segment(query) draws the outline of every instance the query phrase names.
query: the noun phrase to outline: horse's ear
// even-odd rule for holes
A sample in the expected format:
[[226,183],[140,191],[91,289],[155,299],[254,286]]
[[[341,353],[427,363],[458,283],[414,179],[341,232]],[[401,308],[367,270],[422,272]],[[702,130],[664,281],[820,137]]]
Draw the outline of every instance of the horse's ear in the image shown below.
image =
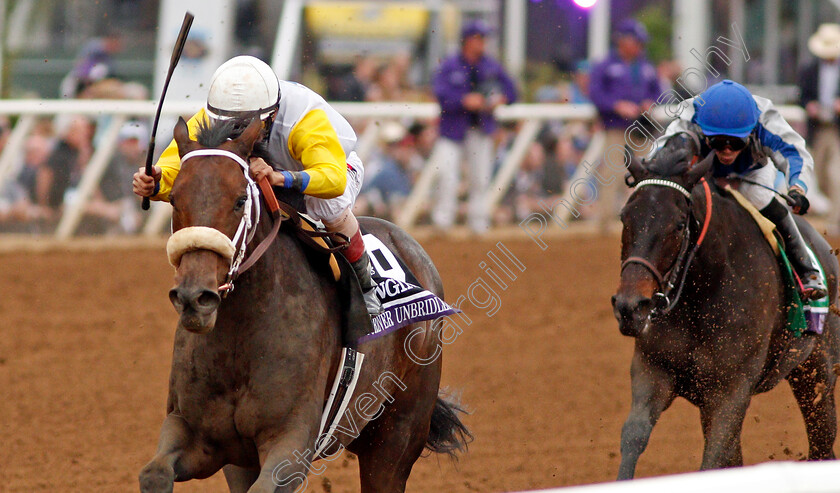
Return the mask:
[[629,173],[625,178],[625,183],[630,187],[634,187],[636,183],[642,180],[647,173],[647,171],[640,160],[635,155],[626,145],[624,149],[625,155],[625,162],[629,159],[629,164],[627,168]]
[[191,146],[194,142],[190,137],[187,124],[183,117],[179,117],[178,122],[177,122],[173,131],[173,136],[178,148],[180,157],[182,157],[189,151]]
[[695,164],[686,172],[685,177],[686,184],[689,189],[693,187],[699,180],[707,174],[712,167],[715,155],[714,151],[712,151],[701,161]]
[[249,156],[253,149],[254,145],[260,136],[263,128],[263,122],[258,118],[254,118],[238,138],[233,141],[237,148],[237,150],[241,156]]

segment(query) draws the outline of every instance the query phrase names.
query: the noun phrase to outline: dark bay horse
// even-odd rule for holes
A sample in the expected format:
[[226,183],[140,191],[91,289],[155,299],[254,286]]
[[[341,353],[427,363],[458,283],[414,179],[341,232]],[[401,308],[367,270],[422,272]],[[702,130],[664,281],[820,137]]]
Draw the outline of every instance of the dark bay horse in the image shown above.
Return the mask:
[[[786,327],[782,278],[779,262],[750,214],[730,197],[716,190],[709,193],[701,180],[711,168],[713,155],[688,168],[699,151],[698,141],[678,133],[645,165],[633,159],[628,167],[636,188],[622,210],[622,269],[618,291],[612,300],[621,333],[635,338],[635,350],[631,365],[632,407],[622,430],[619,479],[632,479],[639,458],[660,415],[678,395],[700,408],[705,445],[701,469],[742,466],[741,433],[744,417],[752,395],[770,390],[784,378],[788,380],[804,418],[809,442],[809,460],[832,459],[836,430],[833,365],[840,361],[839,317],[829,313],[823,335],[807,334],[797,339]],[[827,242],[799,216],[796,221],[826,271],[831,304],[837,301],[838,263]],[[705,234],[692,263],[686,262],[705,229]],[[679,280],[685,274],[681,289]]]
[[[403,492],[412,467],[424,448],[452,454],[464,448],[470,434],[457,417],[458,407],[438,397],[442,359],[430,357],[438,350],[438,335],[429,321],[359,345],[359,351],[366,355],[356,388],[356,398],[344,414],[338,430],[321,455],[326,460],[312,464],[321,416],[338,367],[341,345],[338,289],[329,269],[313,267],[300,241],[282,229],[260,259],[238,278],[235,289],[222,299],[218,293],[236,257],[237,238],[246,238],[248,232],[237,235],[238,226],[257,219],[246,215],[260,198],[249,190],[253,185],[247,175],[247,160],[260,133],[260,121],[254,120],[237,139],[226,140],[235,127],[222,124],[200,130],[197,142],[191,140],[183,119],[173,131],[181,157],[193,152],[184,162],[172,189],[173,231],[182,241],[170,259],[176,267],[175,284],[169,295],[180,316],[175,338],[166,417],[161,430],[157,453],[139,474],[142,492],[172,492],[174,481],[207,478],[223,468],[232,492],[288,492],[305,487],[309,471],[320,473],[346,448],[358,455],[362,492]],[[390,223],[369,218],[362,223],[406,262],[424,288],[443,297],[442,282],[430,258],[412,238]],[[248,252],[272,231],[272,220],[263,206]],[[407,352],[407,334],[413,333]]]

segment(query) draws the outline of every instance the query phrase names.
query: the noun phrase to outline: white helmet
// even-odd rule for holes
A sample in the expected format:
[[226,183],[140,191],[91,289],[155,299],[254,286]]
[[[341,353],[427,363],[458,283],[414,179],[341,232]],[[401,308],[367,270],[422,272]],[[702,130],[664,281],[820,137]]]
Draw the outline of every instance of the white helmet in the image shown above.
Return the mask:
[[222,64],[214,73],[211,80],[205,110],[209,117],[221,120],[254,116],[258,114],[261,120],[268,118],[279,106],[280,92],[278,78],[269,65],[252,56],[237,56]]

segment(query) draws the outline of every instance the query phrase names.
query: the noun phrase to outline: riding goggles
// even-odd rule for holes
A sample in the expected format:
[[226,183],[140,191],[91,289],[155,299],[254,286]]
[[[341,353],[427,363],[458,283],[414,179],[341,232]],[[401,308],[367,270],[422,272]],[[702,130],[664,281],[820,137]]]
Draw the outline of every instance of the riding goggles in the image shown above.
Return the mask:
[[739,151],[745,148],[749,141],[749,137],[739,137],[724,135],[717,135],[706,138],[707,144],[714,150],[721,151],[728,147],[734,151]]

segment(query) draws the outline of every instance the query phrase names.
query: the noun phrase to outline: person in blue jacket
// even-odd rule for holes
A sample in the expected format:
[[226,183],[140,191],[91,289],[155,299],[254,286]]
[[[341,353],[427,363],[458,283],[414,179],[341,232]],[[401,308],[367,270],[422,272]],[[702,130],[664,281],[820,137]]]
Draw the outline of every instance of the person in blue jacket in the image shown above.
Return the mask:
[[686,100],[687,106],[666,129],[664,135],[656,142],[660,145],[671,136],[681,132],[692,131],[701,136],[701,155],[714,151],[713,176],[721,178],[744,178],[737,188],[761,213],[775,224],[785,243],[786,252],[803,285],[804,298],[819,299],[828,293],[819,273],[819,265],[811,255],[789,209],[776,198],[774,187],[777,172],[776,163],[785,171],[788,184],[788,195],[793,201],[792,210],[798,214],[806,214],[810,204],[806,196],[809,183],[813,183],[814,162],[806,148],[805,141],[784,119],[769,99],[753,95],[742,85],[730,80],[725,80],[710,87],[699,96]]
[[489,213],[484,202],[490,181],[494,159],[492,135],[497,126],[492,112],[497,106],[514,102],[517,96],[515,84],[498,61],[485,54],[485,38],[491,31],[482,21],[471,21],[464,25],[461,35],[461,51],[443,60],[433,78],[433,89],[441,108],[437,156],[439,156],[440,177],[437,200],[432,212],[433,223],[440,228],[449,228],[454,222],[458,206],[459,174],[462,161],[465,157],[470,165],[470,175],[468,220],[470,228],[477,233],[484,233],[489,227]]

